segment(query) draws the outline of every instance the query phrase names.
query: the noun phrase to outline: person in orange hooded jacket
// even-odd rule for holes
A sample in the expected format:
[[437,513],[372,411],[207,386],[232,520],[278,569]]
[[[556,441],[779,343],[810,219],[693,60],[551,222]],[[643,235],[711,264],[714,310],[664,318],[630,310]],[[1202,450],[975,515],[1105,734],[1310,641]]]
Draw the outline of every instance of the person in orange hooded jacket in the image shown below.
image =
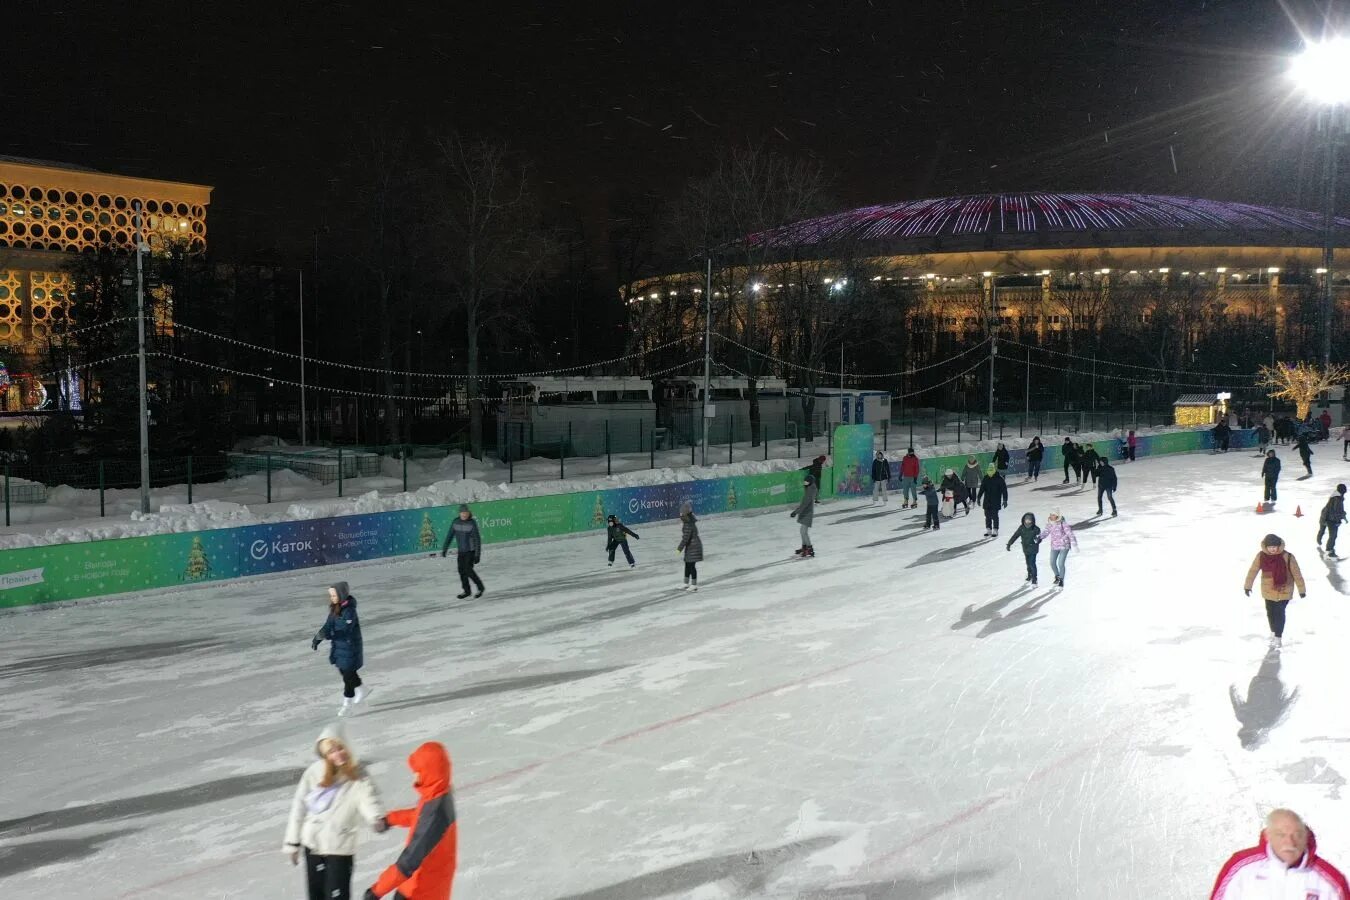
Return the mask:
[[452,768],[449,756],[443,745],[437,742],[427,742],[418,747],[409,757],[408,763],[414,774],[414,785],[421,799],[416,808],[391,811],[386,820],[389,825],[411,829],[405,848],[395,863],[387,868],[364,896],[364,900],[378,900],[393,891],[400,900],[449,900],[457,863],[457,827],[452,790]]

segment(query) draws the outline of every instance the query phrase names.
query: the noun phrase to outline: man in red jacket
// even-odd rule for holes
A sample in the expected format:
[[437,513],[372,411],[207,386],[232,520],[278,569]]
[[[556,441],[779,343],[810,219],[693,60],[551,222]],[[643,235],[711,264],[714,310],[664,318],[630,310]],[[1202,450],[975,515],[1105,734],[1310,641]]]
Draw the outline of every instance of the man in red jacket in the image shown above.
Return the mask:
[[414,785],[421,799],[416,808],[391,811],[386,820],[389,825],[412,829],[404,849],[396,862],[383,872],[375,885],[366,891],[363,900],[378,900],[393,891],[400,900],[449,900],[457,862],[457,827],[451,787],[451,763],[445,748],[439,742],[427,742],[418,747],[409,757],[408,763],[414,774]]
[[1220,872],[1211,895],[1211,900],[1282,900],[1293,896],[1303,900],[1350,900],[1350,886],[1340,871],[1316,855],[1316,838],[1298,815],[1288,809],[1276,809],[1269,814],[1257,846],[1240,851],[1230,858]]
[[920,461],[911,446],[901,461],[900,468],[902,496],[902,509],[917,508],[918,502],[918,492],[917,488],[920,475]]

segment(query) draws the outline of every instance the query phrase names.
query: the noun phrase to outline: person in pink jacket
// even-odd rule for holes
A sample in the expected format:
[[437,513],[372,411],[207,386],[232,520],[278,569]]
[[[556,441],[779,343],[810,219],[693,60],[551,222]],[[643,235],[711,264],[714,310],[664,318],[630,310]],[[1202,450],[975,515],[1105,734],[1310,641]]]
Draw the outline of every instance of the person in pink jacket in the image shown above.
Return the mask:
[[1350,886],[1341,872],[1317,854],[1315,836],[1298,815],[1288,809],[1276,809],[1269,814],[1258,845],[1235,853],[1221,869],[1210,897],[1214,900],[1281,900],[1285,898],[1316,898],[1320,900],[1350,900]]
[[1055,586],[1063,587],[1065,580],[1065,566],[1068,553],[1071,548],[1076,549],[1078,545],[1076,537],[1072,529],[1060,512],[1056,510],[1050,514],[1047,524],[1040,537],[1042,541],[1049,540],[1051,548],[1050,564],[1055,577],[1054,582]]

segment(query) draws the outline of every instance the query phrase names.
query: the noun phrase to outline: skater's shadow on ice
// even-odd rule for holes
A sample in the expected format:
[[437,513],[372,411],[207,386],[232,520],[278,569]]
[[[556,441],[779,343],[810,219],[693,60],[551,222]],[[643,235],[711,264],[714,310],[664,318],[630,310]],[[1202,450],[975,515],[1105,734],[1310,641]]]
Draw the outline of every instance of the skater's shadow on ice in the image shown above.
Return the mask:
[[947,561],[967,554],[988,543],[988,539],[981,539],[956,546],[932,551],[910,563],[906,568],[913,568],[925,565]]
[[994,869],[972,868],[926,877],[899,877],[893,880],[825,888],[811,889],[792,894],[793,900],[932,900],[936,898],[950,896],[954,890],[978,881],[985,881],[997,874]]
[[91,856],[100,850],[101,845],[124,836],[136,833],[139,829],[125,829],[75,838],[35,841],[0,847],[0,879],[48,866],[73,862]]
[[734,853],[686,862],[603,887],[561,897],[556,900],[644,900],[673,896],[688,896],[703,886],[728,881],[736,886],[735,896],[763,896],[768,884],[777,877],[777,870],[799,857],[810,855],[833,845],[841,839],[836,836],[818,836],[759,851]]
[[834,525],[865,521],[895,514],[895,510],[885,510],[879,512],[857,515],[837,520],[826,524]]
[[203,639],[191,639],[118,647],[93,649],[62,654],[28,658],[0,666],[0,678],[82,669],[87,667],[141,662],[219,647],[223,642]]
[[484,682],[451,691],[377,704],[372,710],[372,714],[451,702],[458,700],[520,690],[527,690],[567,683],[609,673],[623,669],[628,666],[611,666],[602,668],[546,673]]
[[1332,562],[1324,558],[1323,561],[1327,567],[1328,573],[1328,582],[1336,591],[1344,595],[1350,594],[1350,584],[1340,573],[1336,565]]
[[1297,701],[1299,689],[1295,688],[1291,693],[1287,693],[1279,677],[1281,661],[1279,648],[1271,648],[1266,654],[1257,672],[1250,681],[1246,699],[1240,698],[1236,685],[1230,686],[1230,699],[1235,715],[1241,726],[1237,733],[1243,749],[1255,750],[1267,741],[1270,731],[1281,724]]
[[1101,520],[1096,518],[1089,518],[1072,525],[1071,528],[1075,531],[1079,531],[1091,528],[1101,524]]
[[297,767],[230,777],[156,793],[88,804],[24,816],[0,822],[0,837],[14,837],[103,822],[119,821],[149,815],[178,811],[245,796],[292,789],[303,772]]
[[988,621],[1000,614],[1000,610],[1021,596],[1029,592],[1030,586],[1023,586],[998,599],[977,608],[972,605],[966,607],[957,621],[950,626],[952,630],[960,630],[977,622]]
[[626,605],[603,610],[578,618],[555,623],[551,625],[528,631],[508,633],[486,641],[484,646],[498,646],[523,640],[551,635],[588,625],[629,616],[648,608],[666,603],[679,592],[672,592],[667,594]]
[[858,545],[859,549],[865,549],[889,544],[915,538],[927,533],[922,527],[922,525],[906,526],[904,528],[917,529],[913,533],[867,543],[862,545]]
[[1045,618],[1045,615],[1038,615],[1039,611],[1054,597],[1053,593],[1048,592],[1030,601],[1005,615],[996,612],[976,636],[982,638]]

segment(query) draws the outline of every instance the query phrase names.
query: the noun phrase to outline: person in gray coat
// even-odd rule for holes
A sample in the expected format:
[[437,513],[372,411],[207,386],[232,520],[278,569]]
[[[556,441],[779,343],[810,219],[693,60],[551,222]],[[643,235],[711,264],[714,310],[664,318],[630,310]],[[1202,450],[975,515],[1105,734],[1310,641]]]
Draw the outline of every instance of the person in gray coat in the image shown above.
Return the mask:
[[684,566],[684,590],[697,592],[697,571],[696,564],[703,560],[703,547],[690,500],[684,500],[680,507],[680,517],[682,524],[682,535],[676,552],[683,552]]
[[475,599],[483,597],[485,586],[474,570],[475,565],[481,561],[481,536],[477,522],[473,517],[468,505],[462,504],[459,508],[458,518],[454,520],[444,542],[441,556],[445,557],[452,543],[456,544],[458,570],[463,592],[457,595],[460,600],[470,596],[470,580],[477,588]]
[[793,554],[805,558],[814,556],[814,551],[810,537],[810,529],[813,522],[814,507],[818,491],[817,485],[811,475],[806,475],[803,482],[804,486],[803,497],[798,506],[790,515],[798,521],[803,546]]

